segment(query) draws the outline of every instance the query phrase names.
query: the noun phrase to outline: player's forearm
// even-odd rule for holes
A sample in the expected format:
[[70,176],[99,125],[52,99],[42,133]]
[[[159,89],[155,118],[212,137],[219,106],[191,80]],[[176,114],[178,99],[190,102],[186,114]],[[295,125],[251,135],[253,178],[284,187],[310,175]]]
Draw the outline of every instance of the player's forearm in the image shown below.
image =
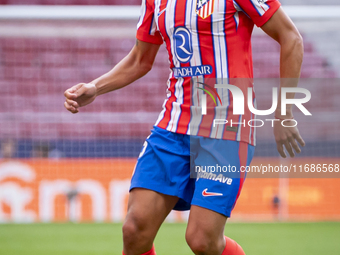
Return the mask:
[[293,33],[287,38],[283,38],[280,43],[281,47],[280,68],[280,74],[281,78],[299,78],[300,76],[303,57],[303,40],[300,34],[291,32]]
[[97,91],[97,95],[103,94],[119,89],[128,85],[140,78],[144,76],[151,68],[153,64],[146,63],[132,50],[128,55],[115,66],[112,70],[91,82],[96,85]]
[[[281,76],[280,86],[281,88],[288,87],[297,87],[301,71],[301,67],[303,58],[303,42],[302,38],[299,33],[292,33],[289,37],[283,38],[280,42],[281,47],[280,68],[280,78]],[[287,105],[286,112],[287,110],[287,115],[282,117],[281,112],[281,95],[280,93],[279,98],[278,106],[276,112],[276,116],[280,118],[289,118],[293,117],[292,112],[292,105]],[[288,93],[286,97],[291,99],[295,97],[295,93]]]

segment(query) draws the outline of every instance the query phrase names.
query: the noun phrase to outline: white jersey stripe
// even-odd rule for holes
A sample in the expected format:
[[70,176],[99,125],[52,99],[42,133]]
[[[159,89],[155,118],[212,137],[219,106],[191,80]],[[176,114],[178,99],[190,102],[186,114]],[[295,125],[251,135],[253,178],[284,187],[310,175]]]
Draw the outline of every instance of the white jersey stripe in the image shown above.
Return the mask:
[[146,1],[148,0],[142,0],[142,2],[140,14],[140,18],[138,23],[137,24],[137,31],[142,24],[146,13]]
[[237,11],[234,15],[234,18],[236,26],[236,31],[238,29],[239,23],[239,14]]
[[[203,86],[196,82],[204,82],[203,76],[197,76],[192,79],[193,84],[192,87],[192,101],[193,101],[192,105],[198,106],[196,107],[191,106],[191,110],[190,112],[191,116],[190,127],[188,131],[190,135],[197,135],[198,131],[199,125],[202,119],[200,103],[201,103],[201,96],[203,95],[203,91],[196,89]],[[191,66],[198,66],[202,65],[202,62],[200,53],[200,49],[199,36],[197,32],[197,16],[196,12],[191,11],[192,13],[191,27],[192,31],[192,40],[194,49],[193,50],[193,56],[190,62]],[[193,2],[192,10],[197,7]]]
[[233,1],[235,10],[239,12],[243,12],[248,18],[250,18],[248,14],[241,8],[235,0]]
[[[238,124],[238,129],[236,139],[237,141],[241,141],[241,136],[242,128],[244,127],[243,124]],[[242,119],[242,115],[240,115],[239,120],[239,121],[237,122],[242,123],[243,117]]]
[[159,116],[155,124],[156,127],[164,117],[164,115],[166,111],[166,110],[165,106],[168,100],[169,99],[165,99],[163,104],[162,107],[163,109],[159,115]]
[[155,35],[156,30],[157,32],[157,27],[155,21],[156,20],[153,20],[152,25],[150,30],[150,34],[153,35]]
[[[213,43],[214,60],[216,77],[222,77],[220,58],[221,56],[221,49],[219,37],[219,31],[220,21],[218,21],[220,17],[219,13],[220,9],[218,5],[219,1],[214,1],[217,8],[215,8],[215,13],[211,14],[212,22],[212,28],[211,26],[212,31],[211,31]],[[219,127],[219,125],[215,127],[212,124],[210,133],[210,137],[214,137],[217,138],[217,130]],[[217,119],[220,114],[216,113],[218,112],[215,108],[214,114],[215,112],[214,119]],[[220,80],[216,82],[220,83]]]
[[158,32],[159,30],[159,19],[158,19],[160,11],[161,11],[160,8],[161,0],[155,0],[155,14],[154,12],[155,21],[157,29]]
[[[162,105],[163,110],[161,112],[157,121],[155,125],[157,126],[163,119],[166,111],[167,110],[165,106],[170,96],[169,87],[170,89],[171,84],[170,80],[173,76],[173,72],[170,68],[170,72],[169,77],[167,83],[167,98],[164,102],[163,107]],[[169,24],[167,24],[166,19],[166,18],[168,14],[166,10],[164,14],[165,24],[165,29],[167,33],[167,35],[170,39],[170,36],[167,30],[167,29],[169,26]],[[170,5],[171,1],[167,1],[167,4],[165,8],[167,11]],[[160,6],[160,4],[162,0],[158,0]],[[158,21],[157,22],[158,24]]]
[[[176,107],[175,113],[174,114],[172,119],[171,117],[171,121],[173,124],[172,128],[169,130],[174,132],[177,130],[178,124],[181,114],[181,107],[180,107],[184,102],[184,90],[183,88],[184,78],[179,78],[177,83],[176,84],[176,94],[175,94],[177,99],[176,104],[173,104],[174,107]],[[188,27],[190,26],[190,15],[191,15],[190,11],[191,11],[190,5],[187,4],[192,1],[187,1],[185,7],[185,26]],[[179,65],[178,67],[180,67],[180,62]]]
[[233,2],[235,10],[239,12],[239,11],[243,11],[241,7],[234,1]]
[[[191,30],[192,32],[192,23],[194,12],[193,5],[195,9],[196,7],[196,5],[194,5],[193,1],[188,1],[186,2],[185,19],[185,26]],[[191,119],[190,119],[187,130],[187,134],[190,134],[190,125]],[[191,95],[187,95],[185,96],[190,96],[191,98]],[[184,90],[183,92],[183,97],[184,95]],[[189,62],[192,62],[192,58],[191,61]],[[191,36],[193,37],[193,35]],[[191,39],[193,40],[193,38]],[[183,99],[184,101],[184,98]],[[190,116],[191,118],[191,115]]]
[[[215,13],[211,16],[213,16],[213,28],[215,56],[216,73],[217,83],[221,84],[226,81],[224,79],[228,78],[228,70],[227,57],[226,59],[227,54],[226,41],[224,30],[224,14],[226,6],[226,1],[215,1]],[[227,109],[225,106],[223,100],[221,104],[225,107],[221,107],[220,103],[217,99],[218,107],[216,107],[214,119],[226,119],[227,115]],[[212,126],[212,137],[219,139],[221,139],[223,134],[223,129],[220,124],[215,127]],[[217,89],[218,94],[223,96],[223,89]]]
[[[175,96],[177,100],[175,100],[177,101],[172,103],[172,108],[170,121],[168,125],[168,130],[174,132],[176,132],[180,115],[181,113],[181,104],[183,104],[184,97],[183,88],[184,79],[179,77],[175,85]],[[172,49],[173,60],[175,67],[180,67],[181,65],[175,55],[175,49]],[[177,0],[175,0],[170,8],[172,8],[171,13],[171,14],[175,19],[175,14],[176,10]],[[173,34],[174,30],[172,29],[169,33],[171,40],[171,44],[174,45],[176,44],[173,41]],[[175,27],[175,20],[172,20],[173,24],[172,22],[171,28]]]
[[256,10],[260,16],[263,16],[266,10],[264,8],[263,10],[262,4],[260,4],[258,0],[250,0]]
[[[251,137],[253,132],[253,128],[250,128],[249,133],[249,141],[251,144]],[[253,113],[250,113],[250,119],[253,119]]]
[[156,17],[158,10],[157,6],[157,2],[158,1],[154,0],[155,9],[152,21],[151,30],[150,28],[150,33],[151,35],[155,35],[155,33],[158,29],[157,20],[157,15]]
[[[166,18],[166,28],[170,41],[170,45],[172,45],[171,49],[171,53],[174,66],[176,67],[180,67],[180,64],[176,57],[174,46],[173,35],[175,24],[175,13],[177,0],[170,0],[169,2],[168,0],[167,12],[166,14],[170,17],[174,17],[170,19]],[[172,122],[174,121],[174,117],[177,115],[179,110],[176,103],[178,100],[178,93],[177,89],[179,83],[182,84],[182,78],[178,79],[175,85],[174,86],[174,96],[176,97],[176,101],[172,103],[171,108],[170,120],[166,129],[175,132],[174,128],[175,129],[177,127],[176,123]]]
[[[223,82],[229,84],[229,71],[228,52],[228,46],[226,36],[224,32],[224,26],[223,28],[224,44],[223,44],[225,47],[225,57],[222,57],[223,63]],[[221,95],[222,93],[222,103],[225,108],[226,108],[225,119],[229,118],[228,117],[229,106],[230,104],[229,91],[222,90],[222,92],[221,89],[217,92]],[[224,9],[224,13],[227,13],[227,4],[225,3]],[[226,128],[224,128],[222,135],[223,138],[224,133],[226,130]],[[223,26],[225,25],[224,23]]]

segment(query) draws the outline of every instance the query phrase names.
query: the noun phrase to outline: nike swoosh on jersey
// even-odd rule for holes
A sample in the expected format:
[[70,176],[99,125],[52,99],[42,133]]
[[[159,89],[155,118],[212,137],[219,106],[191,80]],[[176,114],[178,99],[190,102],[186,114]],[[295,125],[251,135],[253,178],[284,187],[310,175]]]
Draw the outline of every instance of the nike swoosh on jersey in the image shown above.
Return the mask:
[[210,192],[206,191],[209,189],[205,189],[204,191],[203,189],[202,195],[206,197],[211,196],[223,196],[223,194],[221,193]]

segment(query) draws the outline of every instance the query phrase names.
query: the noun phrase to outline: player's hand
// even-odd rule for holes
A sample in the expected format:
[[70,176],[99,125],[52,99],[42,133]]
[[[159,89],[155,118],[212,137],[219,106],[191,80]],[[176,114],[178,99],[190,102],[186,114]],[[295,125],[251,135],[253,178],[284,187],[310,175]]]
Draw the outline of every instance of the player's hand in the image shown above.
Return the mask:
[[95,100],[97,94],[97,90],[95,85],[91,83],[86,84],[84,83],[80,83],[66,90],[64,94],[66,98],[64,105],[66,109],[72,113],[78,113],[79,111],[79,107],[81,107],[89,104]]
[[[291,157],[295,156],[294,150],[297,154],[298,153],[302,152],[298,144],[299,143],[302,147],[305,146],[305,143],[301,136],[300,137],[299,131],[297,127],[286,127],[282,126],[281,121],[275,121],[274,124],[274,134],[277,145],[277,149],[281,157],[285,158],[287,157],[283,147],[285,147]],[[290,125],[294,125],[294,121],[286,121],[285,124],[289,126]]]

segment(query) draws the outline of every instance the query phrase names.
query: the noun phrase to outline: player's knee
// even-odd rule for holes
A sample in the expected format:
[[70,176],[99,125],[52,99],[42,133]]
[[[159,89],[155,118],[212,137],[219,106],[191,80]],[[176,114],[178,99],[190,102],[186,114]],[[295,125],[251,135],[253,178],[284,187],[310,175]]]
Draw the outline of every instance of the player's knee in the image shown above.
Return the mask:
[[138,217],[128,217],[124,223],[123,226],[122,230],[123,234],[123,240],[125,244],[133,243],[135,244],[140,242],[142,246],[144,242],[147,243],[149,236],[148,232],[147,223],[142,219]]
[[186,240],[190,248],[193,252],[194,254],[198,255],[202,254],[206,254],[209,250],[209,246],[207,242],[203,240],[199,240],[191,237],[186,237]]
[[211,238],[203,233],[197,232],[196,233],[191,231],[187,231],[186,236],[186,241],[189,246],[193,252],[193,253],[197,255],[201,255],[210,254],[216,250],[217,252],[219,249],[218,240],[215,240]]
[[134,223],[130,221],[125,221],[125,224],[124,222],[122,230],[123,234],[123,239],[124,243],[129,244],[129,243],[133,243],[138,235],[138,229]]
[[122,231],[123,233],[123,238],[125,243],[136,242],[136,241],[141,234],[141,226],[135,221],[131,220],[127,220],[123,225]]

